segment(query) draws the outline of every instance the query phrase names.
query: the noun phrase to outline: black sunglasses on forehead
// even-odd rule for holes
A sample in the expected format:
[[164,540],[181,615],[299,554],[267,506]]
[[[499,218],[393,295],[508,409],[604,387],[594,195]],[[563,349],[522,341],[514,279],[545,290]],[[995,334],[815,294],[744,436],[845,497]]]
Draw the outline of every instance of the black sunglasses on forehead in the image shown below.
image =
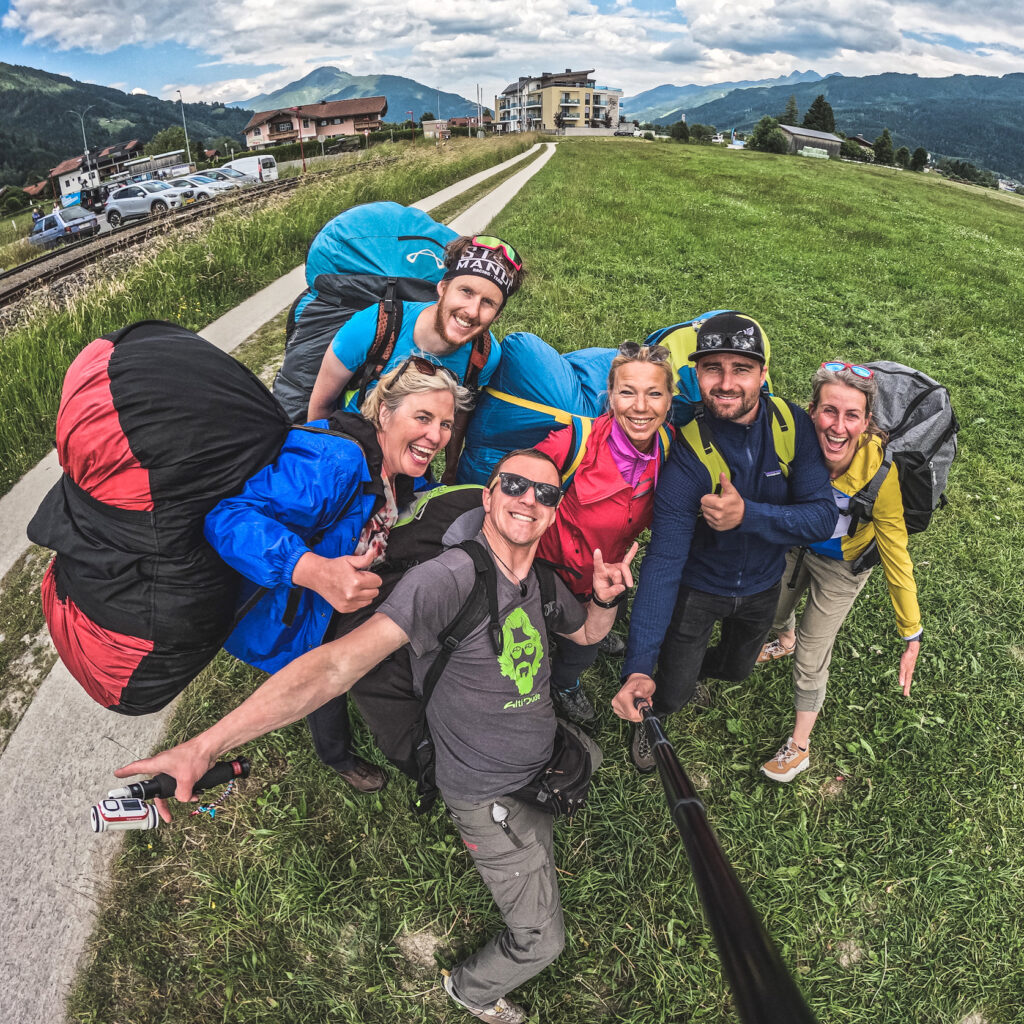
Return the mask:
[[498,480],[494,483],[499,483],[502,493],[510,497],[520,497],[532,486],[537,502],[544,506],[552,508],[557,507],[562,497],[562,491],[559,485],[548,483],[537,482],[515,473],[499,472]]
[[634,342],[623,342],[618,349],[618,353],[628,359],[636,359],[646,347],[649,352],[647,361],[653,363],[660,363],[666,361],[670,355],[668,349],[660,345],[645,346]]
[[422,374],[429,376],[434,376],[440,373],[447,375],[454,383],[460,384],[458,376],[449,368],[418,356],[410,356],[403,364],[389,385],[394,387],[411,365]]

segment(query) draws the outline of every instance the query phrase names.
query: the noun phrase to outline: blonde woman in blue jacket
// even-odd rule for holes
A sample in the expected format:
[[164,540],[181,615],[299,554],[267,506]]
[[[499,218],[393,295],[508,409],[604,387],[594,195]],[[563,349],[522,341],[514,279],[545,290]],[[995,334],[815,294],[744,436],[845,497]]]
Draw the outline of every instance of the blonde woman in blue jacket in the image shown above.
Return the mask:
[[[762,663],[793,655],[796,720],[790,737],[761,770],[770,778],[786,783],[810,766],[809,737],[824,700],[835,639],[842,624],[872,571],[853,572],[854,563],[874,542],[885,575],[900,634],[905,644],[899,663],[899,683],[905,696],[909,696],[922,630],[919,608],[896,465],[892,465],[879,491],[871,520],[860,520],[850,537],[849,500],[870,481],[882,463],[884,439],[873,425],[871,415],[878,389],[872,369],[839,361],[823,363],[812,379],[812,399],[809,410],[830,476],[840,518],[832,539],[789,552],[774,624],[776,639],[766,643],[758,660]],[[809,597],[798,625],[794,610],[805,591]]]

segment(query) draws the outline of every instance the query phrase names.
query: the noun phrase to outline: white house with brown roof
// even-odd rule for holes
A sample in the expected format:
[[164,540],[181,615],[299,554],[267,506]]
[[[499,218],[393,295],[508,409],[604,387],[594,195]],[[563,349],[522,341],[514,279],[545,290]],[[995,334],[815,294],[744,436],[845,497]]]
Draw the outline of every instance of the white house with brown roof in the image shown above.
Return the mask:
[[330,101],[322,100],[318,103],[281,108],[255,113],[244,129],[247,149],[259,149],[301,140],[314,142],[320,137],[350,136],[366,131],[380,130],[383,116],[387,113],[387,100],[382,95],[348,100]]

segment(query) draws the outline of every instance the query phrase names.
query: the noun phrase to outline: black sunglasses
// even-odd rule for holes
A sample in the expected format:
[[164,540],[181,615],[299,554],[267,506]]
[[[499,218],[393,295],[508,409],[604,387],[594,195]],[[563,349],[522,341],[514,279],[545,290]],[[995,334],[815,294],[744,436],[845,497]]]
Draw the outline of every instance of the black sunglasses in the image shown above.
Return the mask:
[[526,493],[530,487],[534,489],[536,500],[541,505],[552,508],[557,507],[562,497],[562,491],[559,485],[534,481],[515,473],[499,472],[499,481],[502,493],[510,497],[519,497]]
[[666,361],[670,356],[669,350],[662,345],[641,345],[635,342],[623,342],[618,349],[617,353],[631,360],[639,359],[641,352],[646,349],[649,353],[645,361],[657,364]]
[[447,375],[457,386],[461,383],[457,375],[449,368],[418,356],[410,356],[402,365],[398,372],[390,383],[389,387],[393,388],[401,378],[404,373],[412,366],[421,373],[428,376],[434,376],[440,373]]

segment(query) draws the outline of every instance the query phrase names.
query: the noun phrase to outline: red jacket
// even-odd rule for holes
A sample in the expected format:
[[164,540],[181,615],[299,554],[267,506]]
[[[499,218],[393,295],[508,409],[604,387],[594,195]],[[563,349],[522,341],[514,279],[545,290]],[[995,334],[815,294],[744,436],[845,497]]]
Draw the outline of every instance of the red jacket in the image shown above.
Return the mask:
[[[654,498],[654,464],[653,460],[634,491],[622,477],[608,444],[613,420],[610,414],[603,414],[595,420],[587,442],[586,451],[569,488],[559,507],[555,521],[539,543],[538,556],[581,573],[578,578],[568,573],[562,574],[567,585],[577,596],[590,596],[592,585],[594,548],[600,549],[605,562],[620,562],[632,543],[651,523]],[[553,458],[560,467],[564,463],[571,441],[571,429],[567,427],[550,433],[536,448]]]

